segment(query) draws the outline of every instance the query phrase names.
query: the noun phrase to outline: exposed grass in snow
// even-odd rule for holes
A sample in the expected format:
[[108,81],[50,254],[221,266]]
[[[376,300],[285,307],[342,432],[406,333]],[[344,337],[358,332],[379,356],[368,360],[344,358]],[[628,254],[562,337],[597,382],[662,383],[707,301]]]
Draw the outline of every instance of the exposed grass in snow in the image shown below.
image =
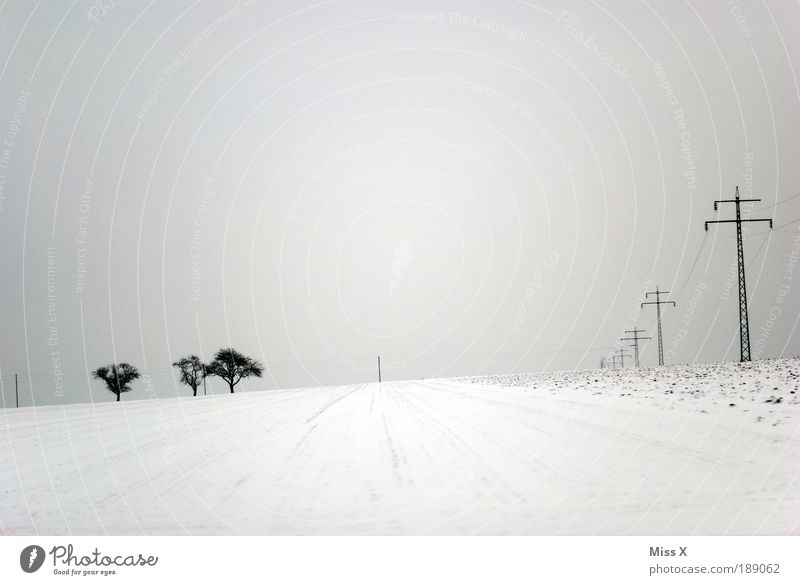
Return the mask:
[[606,397],[618,396],[623,399],[657,403],[658,407],[718,415],[731,407],[751,414],[746,418],[751,422],[778,426],[800,415],[800,358],[763,360],[745,363],[734,362],[706,364],[679,365],[649,368],[602,369],[587,371],[498,375],[467,378],[462,379],[473,383],[494,384],[557,393],[574,392]]

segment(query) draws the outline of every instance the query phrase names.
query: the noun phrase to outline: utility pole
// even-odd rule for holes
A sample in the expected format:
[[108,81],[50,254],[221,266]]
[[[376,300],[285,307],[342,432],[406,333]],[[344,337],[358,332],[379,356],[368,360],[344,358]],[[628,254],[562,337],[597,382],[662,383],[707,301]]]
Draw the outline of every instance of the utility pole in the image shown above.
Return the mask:
[[16,407],[19,408],[19,404],[18,383],[18,376],[15,372],[15,391],[16,403]]
[[657,285],[655,292],[646,292],[646,298],[650,298],[650,295],[655,295],[656,301],[645,302],[641,303],[641,307],[650,304],[655,304],[657,312],[657,330],[658,348],[659,366],[664,366],[662,332],[661,305],[667,305],[672,304],[673,307],[677,306],[674,301],[660,301],[660,295],[665,294],[669,294],[669,291],[660,291]]
[[635,365],[637,368],[640,367],[639,356],[639,340],[648,340],[652,338],[648,337],[639,337],[638,334],[646,332],[643,330],[639,330],[636,328],[633,330],[625,330],[625,333],[632,333],[634,337],[627,337],[619,339],[622,341],[631,341],[635,342],[630,346],[634,347]]
[[381,360],[380,356],[377,357],[378,373],[378,380],[380,384],[382,382],[381,371]]
[[616,363],[616,360],[617,356],[620,360],[621,368],[625,369],[624,368],[624,357],[631,357],[629,353],[625,353],[624,348],[618,348],[615,353],[613,357]]
[[206,366],[207,365],[203,364],[203,380],[204,392],[204,396],[207,396],[206,380],[207,376]]
[[705,230],[708,231],[708,224],[727,223],[736,223],[737,229],[738,282],[739,287],[740,362],[751,361],[749,333],[749,327],[743,246],[743,240],[741,224],[745,222],[751,222],[768,221],[771,230],[773,226],[772,219],[741,219],[740,202],[758,202],[762,199],[739,199],[739,186],[736,186],[735,199],[714,201],[714,210],[718,211],[718,203],[735,203],[736,215],[736,220],[711,220],[705,222]]

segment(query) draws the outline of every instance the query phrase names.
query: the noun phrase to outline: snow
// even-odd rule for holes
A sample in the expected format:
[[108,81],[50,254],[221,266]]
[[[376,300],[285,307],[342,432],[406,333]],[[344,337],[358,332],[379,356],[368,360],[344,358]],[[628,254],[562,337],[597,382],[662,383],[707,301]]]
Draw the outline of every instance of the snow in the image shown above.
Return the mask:
[[800,534],[800,413],[797,396],[800,359],[787,359],[738,364],[713,364],[646,369],[604,370],[402,382],[255,392],[235,395],[9,409],[0,416],[0,532],[7,534],[776,534]]

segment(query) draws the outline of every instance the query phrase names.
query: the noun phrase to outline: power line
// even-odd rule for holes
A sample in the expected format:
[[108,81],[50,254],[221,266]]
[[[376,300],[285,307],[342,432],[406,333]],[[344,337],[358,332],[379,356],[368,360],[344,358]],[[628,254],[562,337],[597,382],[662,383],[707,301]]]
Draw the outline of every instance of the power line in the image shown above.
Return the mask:
[[714,210],[718,210],[718,203],[735,203],[736,219],[732,220],[711,220],[705,222],[705,230],[708,231],[708,224],[729,223],[735,223],[737,230],[737,249],[739,296],[740,356],[740,362],[751,361],[748,311],[742,231],[742,223],[768,221],[771,230],[773,224],[772,219],[759,218],[755,219],[742,219],[740,208],[741,202],[754,202],[761,201],[761,199],[741,199],[739,195],[739,189],[736,185],[735,199],[714,201]]
[[763,238],[761,243],[754,254],[752,256],[746,268],[750,268],[754,262],[755,262],[764,246],[770,238],[771,232],[767,232],[767,237]]
[[774,228],[775,229],[779,229],[800,221],[800,218],[796,218],[785,223],[779,225]]
[[754,210],[754,212],[758,212],[762,211],[771,210],[780,205],[796,198],[800,197],[800,193],[798,193],[781,200],[779,200],[772,204]]
[[679,288],[675,299],[680,299],[680,298],[689,282],[699,260],[702,252],[704,249],[707,239],[708,239],[707,234],[705,234],[691,267],[689,273],[684,281]]

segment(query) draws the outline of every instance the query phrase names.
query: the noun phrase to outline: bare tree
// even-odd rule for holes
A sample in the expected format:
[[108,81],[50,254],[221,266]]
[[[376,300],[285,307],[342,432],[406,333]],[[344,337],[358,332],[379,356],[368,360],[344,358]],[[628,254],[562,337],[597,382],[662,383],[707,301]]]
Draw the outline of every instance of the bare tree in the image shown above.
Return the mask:
[[234,393],[234,387],[244,378],[252,376],[261,378],[263,371],[263,366],[257,361],[244,355],[232,348],[223,348],[216,353],[213,360],[207,367],[207,375],[214,375],[220,377],[228,383],[231,393]]
[[140,374],[135,366],[123,362],[118,364],[111,364],[97,368],[92,374],[94,378],[102,380],[106,383],[108,389],[116,395],[118,402],[122,393],[131,391],[129,384],[136,379],[140,378]]
[[199,386],[206,374],[206,365],[195,355],[193,354],[182,358],[171,365],[179,369],[180,375],[180,381],[193,389],[193,396],[197,396],[197,390]]

